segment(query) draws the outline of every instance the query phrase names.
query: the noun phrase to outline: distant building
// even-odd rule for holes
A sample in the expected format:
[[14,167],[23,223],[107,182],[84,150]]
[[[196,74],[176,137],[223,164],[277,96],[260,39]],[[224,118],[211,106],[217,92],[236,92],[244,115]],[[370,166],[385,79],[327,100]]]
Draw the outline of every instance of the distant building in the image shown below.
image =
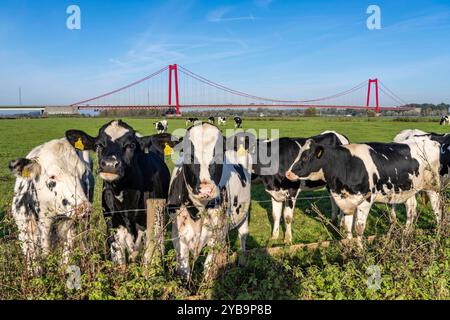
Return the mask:
[[71,115],[79,113],[76,107],[68,106],[46,106],[44,115]]

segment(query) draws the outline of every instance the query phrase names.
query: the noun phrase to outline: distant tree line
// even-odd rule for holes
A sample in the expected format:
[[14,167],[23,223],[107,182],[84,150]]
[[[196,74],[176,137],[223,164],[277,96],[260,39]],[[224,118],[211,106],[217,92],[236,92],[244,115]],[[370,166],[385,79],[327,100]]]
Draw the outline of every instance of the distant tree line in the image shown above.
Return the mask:
[[[327,109],[310,107],[293,109],[275,108],[263,107],[265,108],[243,109],[223,109],[219,110],[209,109],[200,109],[182,110],[183,117],[191,117],[206,118],[212,116],[216,117],[221,116],[230,118],[235,116],[256,117],[299,117],[304,116],[308,117],[317,116],[367,116],[375,116],[375,112],[371,109],[367,114],[365,110],[339,109]],[[382,111],[382,116],[435,116],[446,115],[450,107],[450,104],[441,103],[437,105],[426,103],[424,104],[409,104],[402,107],[412,107],[411,111]],[[103,117],[150,117],[164,117],[168,109],[131,110],[101,110],[98,116]],[[172,108],[170,113],[175,113]]]

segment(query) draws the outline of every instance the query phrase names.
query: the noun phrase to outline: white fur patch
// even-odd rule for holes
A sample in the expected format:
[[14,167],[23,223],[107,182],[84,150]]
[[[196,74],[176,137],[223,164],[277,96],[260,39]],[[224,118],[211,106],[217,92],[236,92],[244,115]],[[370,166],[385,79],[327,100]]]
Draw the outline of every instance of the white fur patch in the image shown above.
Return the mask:
[[369,145],[363,144],[350,144],[341,146],[350,151],[351,155],[360,158],[363,162],[365,166],[368,173],[369,184],[370,190],[374,186],[373,175],[374,173],[379,178],[380,176],[377,168],[370,154],[370,150],[373,150]]
[[344,137],[344,136],[340,134],[335,131],[329,130],[322,132],[321,135],[329,133],[331,133],[337,136],[341,143],[344,144],[349,144],[349,143],[348,139]]
[[118,139],[125,135],[130,130],[121,126],[120,125],[118,121],[113,121],[104,131],[111,139],[113,142]]
[[422,135],[427,135],[428,133],[424,131],[417,129],[407,129],[400,132],[400,133],[395,136],[393,141],[397,143],[403,142],[415,136]]
[[194,146],[195,161],[198,161],[200,166],[200,176],[199,174],[200,181],[208,181],[208,182],[212,180],[209,171],[209,164],[213,161],[214,149],[219,140],[222,136],[219,129],[212,125],[205,123],[205,124],[194,126],[189,132],[189,139]]

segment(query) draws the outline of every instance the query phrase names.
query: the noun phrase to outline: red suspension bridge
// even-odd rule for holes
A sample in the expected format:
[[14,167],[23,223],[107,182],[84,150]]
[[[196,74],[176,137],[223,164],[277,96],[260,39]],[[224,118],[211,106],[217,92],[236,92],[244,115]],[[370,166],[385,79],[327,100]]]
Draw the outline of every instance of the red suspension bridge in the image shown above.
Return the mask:
[[216,109],[239,108],[311,108],[341,109],[374,110],[377,114],[384,110],[401,111],[410,110],[407,103],[386,86],[378,79],[371,79],[364,81],[349,89],[326,97],[304,100],[281,100],[253,95],[227,87],[207,79],[179,65],[175,64],[165,67],[139,80],[117,89],[70,105],[80,110],[125,109],[139,109],[170,108],[175,109],[177,115],[181,115],[181,111],[193,108]]

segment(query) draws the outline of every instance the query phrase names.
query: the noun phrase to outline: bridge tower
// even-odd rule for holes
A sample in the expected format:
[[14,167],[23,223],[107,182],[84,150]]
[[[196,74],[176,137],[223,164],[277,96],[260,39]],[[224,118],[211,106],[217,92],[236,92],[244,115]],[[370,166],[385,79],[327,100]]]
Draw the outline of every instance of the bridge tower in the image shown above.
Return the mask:
[[371,88],[372,82],[375,86],[375,90],[376,104],[375,111],[377,114],[380,113],[379,99],[378,80],[377,78],[373,79],[369,79],[368,82],[367,100],[366,107],[366,112],[368,112],[369,111],[370,103]]
[[172,104],[172,72],[174,75],[175,95],[176,114],[177,116],[181,116],[179,100],[178,78],[178,71],[177,64],[172,64],[174,65],[169,65],[169,70],[168,68],[169,74],[169,79],[168,98],[168,102],[169,108]]

